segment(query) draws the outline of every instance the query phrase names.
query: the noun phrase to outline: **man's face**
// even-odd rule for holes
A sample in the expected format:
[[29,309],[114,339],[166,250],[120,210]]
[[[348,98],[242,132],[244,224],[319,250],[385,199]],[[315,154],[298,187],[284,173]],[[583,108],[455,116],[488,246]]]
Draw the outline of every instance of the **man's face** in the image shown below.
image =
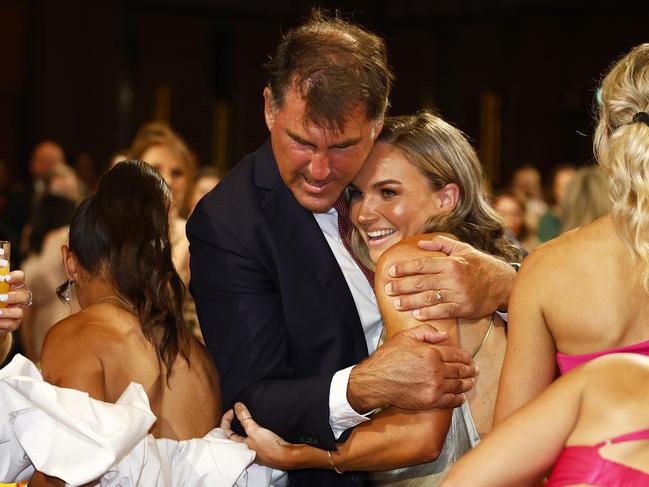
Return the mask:
[[355,177],[373,146],[374,140],[382,128],[382,124],[368,120],[362,107],[358,106],[349,112],[347,122],[341,132],[335,133],[305,120],[305,101],[293,86],[286,93],[282,107],[273,108],[272,95],[267,87],[264,92],[266,122],[271,134],[272,147],[281,177],[301,205],[312,212],[319,213],[328,211],[346,187]]

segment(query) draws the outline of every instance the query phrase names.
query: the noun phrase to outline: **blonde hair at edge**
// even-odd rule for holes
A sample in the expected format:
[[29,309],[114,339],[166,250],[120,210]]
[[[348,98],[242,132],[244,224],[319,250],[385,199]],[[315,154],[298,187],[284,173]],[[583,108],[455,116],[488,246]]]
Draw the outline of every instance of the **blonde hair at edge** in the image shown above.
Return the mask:
[[0,365],[5,360],[11,348],[12,342],[12,337],[11,333],[6,333],[0,336]]
[[[514,239],[506,232],[504,222],[488,202],[484,189],[486,184],[481,165],[474,150],[462,132],[431,112],[424,111],[412,116],[387,117],[376,143],[387,143],[401,151],[408,161],[420,170],[423,177],[427,177],[433,190],[437,190],[450,183],[456,183],[460,189],[460,198],[455,208],[448,214],[430,216],[422,233],[439,232],[453,233],[458,239],[486,252],[510,262],[519,262],[521,258],[520,248],[516,245]],[[365,265],[374,270],[365,242],[355,228],[352,235],[352,247],[354,252]]]
[[599,164],[609,178],[612,205],[611,216],[616,230],[632,254],[640,269],[640,279],[645,292],[649,293],[649,126],[641,122],[633,123],[633,117],[639,112],[649,112],[649,44],[645,43],[638,46],[617,62],[605,78],[601,86],[601,104],[599,108],[599,120],[594,139],[594,151]]

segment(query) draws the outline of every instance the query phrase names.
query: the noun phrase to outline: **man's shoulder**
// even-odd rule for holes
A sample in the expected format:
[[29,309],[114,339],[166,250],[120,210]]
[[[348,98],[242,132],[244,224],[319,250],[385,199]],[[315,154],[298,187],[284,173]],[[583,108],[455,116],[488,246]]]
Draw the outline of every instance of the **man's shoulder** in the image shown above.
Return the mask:
[[235,166],[215,188],[203,197],[190,217],[187,224],[188,237],[214,233],[215,225],[233,234],[246,235],[268,218],[263,207],[268,196],[280,179],[269,140],[257,150],[245,156]]

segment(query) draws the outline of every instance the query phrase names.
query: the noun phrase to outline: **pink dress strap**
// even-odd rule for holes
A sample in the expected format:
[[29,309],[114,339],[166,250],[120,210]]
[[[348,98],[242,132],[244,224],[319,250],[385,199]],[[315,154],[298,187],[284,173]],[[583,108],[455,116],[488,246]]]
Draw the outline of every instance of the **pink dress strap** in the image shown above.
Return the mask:
[[606,445],[611,444],[615,444],[624,442],[629,441],[637,441],[642,440],[649,439],[649,428],[647,429],[641,430],[621,435],[612,439],[604,441],[597,443],[594,447],[598,449]]
[[556,357],[558,365],[562,375],[579,366],[601,356],[602,356],[614,353],[634,353],[642,355],[649,356],[649,340],[643,342],[602,351],[584,354],[569,355],[557,352]]

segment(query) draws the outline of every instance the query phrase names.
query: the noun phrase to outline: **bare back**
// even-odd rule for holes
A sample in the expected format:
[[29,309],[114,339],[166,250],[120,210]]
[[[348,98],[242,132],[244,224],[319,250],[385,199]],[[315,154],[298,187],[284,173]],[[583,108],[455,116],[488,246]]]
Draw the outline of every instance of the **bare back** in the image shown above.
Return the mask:
[[556,352],[573,355],[597,352],[649,340],[649,297],[642,289],[630,254],[615,231],[610,217],[606,216],[543,245],[526,258],[513,290],[509,308],[509,327],[506,357],[501,377],[496,408],[496,421],[500,421],[545,389],[557,376]]
[[151,408],[158,419],[150,431],[155,437],[181,440],[203,436],[219,423],[222,408],[218,374],[206,349],[192,337],[190,350],[189,363],[180,356],[176,357],[169,383],[166,382],[166,369],[158,354],[155,346],[145,338],[136,316],[121,307],[108,303],[100,303],[86,308],[58,323],[48,332],[43,351],[43,374],[46,380],[56,385],[86,391],[94,398],[114,403],[131,381],[142,384],[149,397]]
[[649,298],[639,285],[639,276],[629,252],[615,232],[610,217],[605,217],[571,232],[533,253],[530,257],[537,283],[537,298],[548,328],[554,338],[558,351],[568,354],[580,354],[594,352],[644,341],[649,339]]

